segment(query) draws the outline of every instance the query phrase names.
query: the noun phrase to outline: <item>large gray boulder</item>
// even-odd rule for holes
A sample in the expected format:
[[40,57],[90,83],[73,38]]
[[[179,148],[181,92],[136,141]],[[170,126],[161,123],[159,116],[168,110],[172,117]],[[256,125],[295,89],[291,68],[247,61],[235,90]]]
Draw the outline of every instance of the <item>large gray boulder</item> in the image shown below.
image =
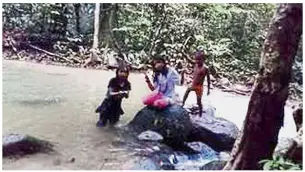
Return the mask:
[[186,106],[186,110],[189,112],[191,120],[192,126],[192,131],[188,137],[188,141],[199,141],[205,143],[217,151],[231,151],[231,150],[238,135],[239,130],[235,124],[223,118],[215,117],[216,108],[209,104],[203,104],[203,110],[202,117],[198,117],[199,111],[198,107],[192,105]]
[[201,117],[194,115],[198,109],[191,107],[183,108],[178,105],[173,105],[163,110],[159,110],[151,107],[146,107],[139,111],[134,118],[128,125],[128,127],[133,129],[137,135],[145,131],[150,130],[158,133],[163,136],[163,141],[169,145],[177,145],[181,146],[186,142],[194,142],[198,141],[206,144],[212,148],[217,151],[229,151],[231,150],[238,135],[239,130],[235,124],[225,119],[215,117],[215,109],[212,105],[204,106],[204,111]]
[[205,143],[217,151],[230,151],[233,147],[235,141],[238,135],[239,130],[235,124],[225,119],[221,118],[215,118],[211,120],[211,119],[207,120],[204,116],[202,118],[198,118],[194,117],[191,118],[192,126],[192,130],[189,135],[188,137],[188,141],[199,141]]
[[134,118],[127,126],[132,129],[137,135],[147,130],[150,130],[158,133],[162,135],[164,142],[170,145],[182,145],[187,139],[192,129],[192,125],[187,111],[180,106],[176,105],[172,105],[163,110],[159,110],[155,108],[151,107],[145,107],[138,112]]

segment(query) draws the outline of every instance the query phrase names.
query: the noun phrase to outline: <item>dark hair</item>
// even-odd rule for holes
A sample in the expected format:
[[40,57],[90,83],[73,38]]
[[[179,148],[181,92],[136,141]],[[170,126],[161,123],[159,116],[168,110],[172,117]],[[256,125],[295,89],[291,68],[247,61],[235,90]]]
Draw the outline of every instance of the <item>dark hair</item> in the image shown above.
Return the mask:
[[153,61],[157,61],[155,60],[162,61],[165,65],[166,63],[166,57],[164,56],[158,55],[153,57]]
[[155,69],[155,65],[153,65],[153,72],[154,70],[153,78],[153,82],[158,82],[158,77],[157,77],[160,73],[165,76],[166,76],[168,72],[168,68],[166,66],[166,60],[165,56],[155,56],[153,59],[154,62],[156,60],[161,61],[165,64],[162,70],[160,71],[156,71]]
[[129,75],[129,72],[130,70],[128,66],[124,64],[121,65],[120,64],[116,71],[116,77],[118,77],[118,72],[120,71],[122,71],[128,74],[126,75]]
[[200,50],[201,51],[197,51],[195,54],[195,57],[199,57],[203,60],[205,58],[205,54],[204,51]]

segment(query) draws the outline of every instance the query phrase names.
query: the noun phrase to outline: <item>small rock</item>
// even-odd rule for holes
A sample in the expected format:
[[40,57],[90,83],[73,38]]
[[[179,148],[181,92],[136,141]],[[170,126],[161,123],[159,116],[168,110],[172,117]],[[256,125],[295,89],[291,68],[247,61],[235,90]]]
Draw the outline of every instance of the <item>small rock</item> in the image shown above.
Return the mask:
[[153,146],[152,149],[158,151],[161,149],[157,146]]
[[153,141],[162,141],[163,139],[162,135],[159,134],[159,133],[149,130],[147,131],[145,131],[138,135],[138,139],[140,140]]
[[71,157],[69,161],[69,162],[74,163],[75,161],[75,157]]
[[222,170],[225,165],[226,165],[226,161],[214,161],[207,163],[207,164],[200,168],[200,170]]
[[219,154],[217,152],[207,145],[201,142],[191,142],[186,144],[188,145],[188,146],[195,151],[200,153],[206,157],[215,157]]
[[274,151],[274,155],[283,155],[288,149],[293,142],[293,139],[291,138],[285,138],[281,137],[278,139],[278,143]]

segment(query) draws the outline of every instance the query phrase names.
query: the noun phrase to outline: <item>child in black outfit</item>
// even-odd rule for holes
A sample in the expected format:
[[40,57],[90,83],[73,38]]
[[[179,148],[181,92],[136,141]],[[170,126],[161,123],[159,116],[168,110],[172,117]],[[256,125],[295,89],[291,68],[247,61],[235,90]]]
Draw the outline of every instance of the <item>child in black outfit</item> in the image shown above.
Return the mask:
[[108,86],[108,90],[106,96],[101,105],[97,108],[95,112],[100,114],[99,120],[96,125],[98,126],[96,127],[102,127],[106,126],[108,121],[111,125],[115,125],[119,120],[120,115],[123,115],[124,113],[121,107],[122,100],[125,96],[125,98],[128,98],[129,94],[130,89],[131,91],[131,85],[129,81],[128,80],[129,71],[128,67],[124,66],[122,66],[117,69],[116,73],[116,77],[112,78],[109,83]]

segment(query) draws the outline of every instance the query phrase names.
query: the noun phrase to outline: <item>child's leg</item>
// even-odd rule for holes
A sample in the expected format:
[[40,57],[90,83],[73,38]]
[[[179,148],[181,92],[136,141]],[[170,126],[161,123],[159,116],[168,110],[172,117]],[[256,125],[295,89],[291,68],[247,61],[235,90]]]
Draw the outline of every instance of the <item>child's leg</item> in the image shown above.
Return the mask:
[[146,105],[153,105],[155,101],[161,98],[162,98],[161,94],[154,92],[152,93],[147,96],[143,98],[143,103]]
[[100,114],[99,119],[96,125],[98,126],[96,127],[105,127],[107,124],[107,120],[108,120],[106,116],[101,113]]
[[198,96],[197,94],[197,102],[199,109],[199,115],[201,118],[202,114],[202,107],[203,109],[202,104],[202,100],[201,102],[202,96]]
[[111,116],[109,116],[109,120],[110,124],[114,126],[119,120],[121,113],[122,110],[121,105],[121,100],[117,101],[119,102],[114,102],[113,106],[112,107]]
[[187,99],[189,95],[190,91],[192,91],[192,89],[190,88],[188,88],[185,93],[183,99],[182,106],[184,106],[185,102]]
[[199,115],[201,118],[202,114],[202,100],[203,90],[203,86],[197,86],[195,89],[196,94],[197,98],[197,102],[199,109]]
[[114,126],[119,120],[119,114],[112,114],[112,115],[109,120],[110,125]]

